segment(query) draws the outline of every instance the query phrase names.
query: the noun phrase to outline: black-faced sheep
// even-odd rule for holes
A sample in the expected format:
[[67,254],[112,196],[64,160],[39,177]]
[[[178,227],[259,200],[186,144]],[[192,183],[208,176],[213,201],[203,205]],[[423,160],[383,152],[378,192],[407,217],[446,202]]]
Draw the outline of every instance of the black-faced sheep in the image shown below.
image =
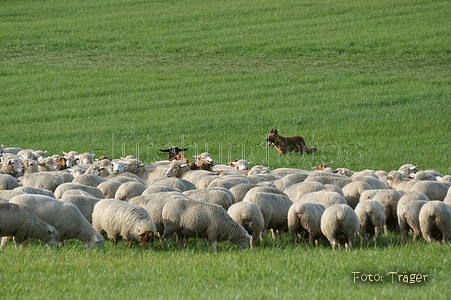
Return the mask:
[[348,204],[335,204],[325,209],[321,219],[321,231],[331,244],[334,251],[338,244],[339,246],[345,243],[346,251],[350,251],[355,241],[355,238],[360,229],[359,221],[357,216],[353,209]]

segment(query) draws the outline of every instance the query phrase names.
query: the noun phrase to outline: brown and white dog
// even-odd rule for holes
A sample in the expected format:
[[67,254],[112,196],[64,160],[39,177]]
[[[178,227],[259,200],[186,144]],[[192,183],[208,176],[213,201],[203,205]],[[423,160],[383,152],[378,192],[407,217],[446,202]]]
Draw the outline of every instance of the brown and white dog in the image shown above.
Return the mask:
[[272,129],[266,140],[268,142],[268,146],[272,145],[279,151],[281,155],[291,152],[312,153],[318,150],[314,147],[310,148],[306,146],[304,139],[300,136],[285,137],[278,135],[277,129]]

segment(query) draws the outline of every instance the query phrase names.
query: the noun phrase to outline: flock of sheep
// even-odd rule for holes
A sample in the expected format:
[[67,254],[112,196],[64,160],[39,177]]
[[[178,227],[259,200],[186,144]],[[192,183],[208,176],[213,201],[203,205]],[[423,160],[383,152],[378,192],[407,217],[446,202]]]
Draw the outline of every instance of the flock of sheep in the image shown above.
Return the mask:
[[66,240],[78,239],[87,247],[103,247],[106,237],[115,244],[124,239],[129,245],[140,244],[145,248],[157,238],[161,239],[163,247],[167,249],[169,240],[176,240],[182,245],[188,238],[203,238],[217,251],[218,241],[229,241],[242,249],[255,246],[270,232],[275,240],[288,232],[297,245],[304,240],[313,246],[326,237],[334,249],[344,245],[346,250],[351,250],[358,234],[361,248],[367,246],[369,238],[373,238],[376,246],[381,233],[389,231],[400,232],[403,244],[407,244],[409,232],[413,232],[413,242],[423,237],[430,244],[433,239],[443,242],[451,242],[451,177],[432,170],[419,171],[414,165],[404,165],[392,172],[367,170],[356,172],[341,168],[335,170],[323,164],[314,170],[303,170],[291,168],[280,168],[272,170],[258,164],[250,169],[246,160],[236,160],[227,165],[216,165],[208,152],[193,157],[191,164],[183,152],[187,150],[175,147],[159,150],[168,153],[168,160],[145,164],[133,156],[111,160],[106,157],[95,158],[95,154],[87,153],[79,154],[74,151],[48,157],[44,151],[0,147],[0,148],[0,224],[1,248],[5,247],[12,236],[18,248],[30,238],[41,240],[50,246],[63,245]]

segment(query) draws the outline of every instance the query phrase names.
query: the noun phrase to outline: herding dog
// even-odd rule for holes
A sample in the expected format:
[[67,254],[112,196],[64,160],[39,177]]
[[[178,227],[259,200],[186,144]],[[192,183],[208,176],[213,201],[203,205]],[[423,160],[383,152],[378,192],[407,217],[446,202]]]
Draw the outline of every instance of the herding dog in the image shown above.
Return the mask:
[[318,150],[314,147],[310,148],[306,146],[304,139],[301,136],[285,137],[278,135],[277,129],[272,129],[266,140],[269,146],[273,145],[280,153],[278,154],[281,155],[291,152],[312,153]]

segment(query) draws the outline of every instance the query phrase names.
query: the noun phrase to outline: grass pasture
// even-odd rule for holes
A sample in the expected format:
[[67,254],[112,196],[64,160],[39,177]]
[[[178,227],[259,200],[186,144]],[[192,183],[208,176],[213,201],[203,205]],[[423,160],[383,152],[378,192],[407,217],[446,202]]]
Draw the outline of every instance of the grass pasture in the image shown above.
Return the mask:
[[[101,0],[92,2],[78,1],[0,1],[0,145],[47,150],[51,154],[74,150],[113,157],[133,154],[148,162],[166,158],[157,149],[173,145],[189,147],[188,156],[208,150],[219,164],[240,157],[271,168],[292,167],[307,169],[322,163],[358,170],[369,169],[393,170],[405,163],[414,163],[421,169],[435,169],[445,174],[451,174],[449,157],[451,141],[451,48],[449,21],[451,2],[418,0],[376,1],[339,0],[296,1],[292,0],[170,1]],[[189,299],[193,298],[292,299],[302,297],[325,299],[332,295],[343,298],[392,299],[449,298],[449,245],[427,245],[423,242],[402,249],[398,235],[384,236],[379,249],[357,249],[350,253],[332,250],[325,244],[316,249],[294,246],[289,238],[276,242],[268,241],[258,248],[240,251],[224,243],[217,255],[200,242],[193,241],[185,248],[162,251],[158,241],[151,250],[129,249],[122,244],[116,249],[108,242],[103,250],[86,251],[75,241],[65,248],[50,250],[36,242],[19,251],[11,245],[1,252],[0,293],[4,299],[29,298],[132,298]],[[267,147],[264,140],[270,128],[277,128],[282,135],[302,135],[309,146],[314,145],[319,149],[315,155],[278,157],[276,150]],[[388,272],[429,274],[430,281],[419,284],[389,283]],[[353,283],[353,272],[385,274],[382,283]]]

